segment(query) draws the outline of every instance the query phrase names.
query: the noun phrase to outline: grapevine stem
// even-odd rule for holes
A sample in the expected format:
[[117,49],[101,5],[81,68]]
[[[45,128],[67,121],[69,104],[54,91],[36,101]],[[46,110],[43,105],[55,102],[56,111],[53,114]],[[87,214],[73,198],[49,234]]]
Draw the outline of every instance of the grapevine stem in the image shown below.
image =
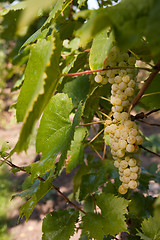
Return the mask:
[[95,124],[100,123],[104,123],[105,121],[104,120],[102,121],[93,122],[84,124],[79,124],[79,126],[86,126]]
[[94,137],[90,140],[88,144],[89,144],[95,140],[104,130],[104,128],[99,132],[97,132],[99,133],[94,136],[96,137]]
[[160,157],[160,154],[154,152],[148,149],[141,145],[139,145],[139,147],[150,153],[151,153],[159,157]]
[[[67,203],[71,205],[79,211],[83,213],[84,214],[86,214],[86,212],[84,211],[78,206],[68,199],[68,197],[63,194],[59,189],[60,188],[56,187],[53,183],[52,185],[52,188],[56,190],[65,200]],[[4,161],[6,160],[0,160],[1,161],[5,163],[11,167],[14,168],[16,168],[26,173],[30,174],[32,173],[27,172],[25,169],[14,164],[10,161],[8,160]],[[41,181],[45,182],[45,179],[41,177],[37,177],[37,179],[39,179]]]
[[100,98],[109,102],[110,102],[110,100],[102,96],[100,96]]
[[110,120],[112,119],[106,114],[100,111],[99,110],[100,113]]
[[91,147],[101,160],[103,161],[103,158],[99,153],[94,147],[91,143],[90,145]]
[[129,108],[129,112],[131,111],[140,100],[146,90],[149,86],[160,70],[160,60],[155,66],[153,70],[154,70],[149,76],[138,93],[134,99],[133,100]]
[[106,152],[106,143],[104,143],[103,152],[103,163],[104,165],[104,161]]
[[139,119],[138,121],[151,126],[155,126],[160,127],[160,124],[149,123]]
[[152,110],[145,114],[147,116],[151,115],[151,114],[156,112],[159,111],[160,111],[160,108]]
[[109,67],[105,69],[101,68],[103,69],[91,70],[87,70],[82,72],[72,73],[65,74],[61,74],[61,76],[67,77],[71,76],[70,77],[80,76],[78,75],[84,75],[85,73],[85,75],[94,73],[99,72],[105,71],[107,70],[122,69],[132,69],[145,70],[150,72],[154,72],[153,71],[151,68],[141,67],[128,66],[120,67],[116,66],[118,67]]

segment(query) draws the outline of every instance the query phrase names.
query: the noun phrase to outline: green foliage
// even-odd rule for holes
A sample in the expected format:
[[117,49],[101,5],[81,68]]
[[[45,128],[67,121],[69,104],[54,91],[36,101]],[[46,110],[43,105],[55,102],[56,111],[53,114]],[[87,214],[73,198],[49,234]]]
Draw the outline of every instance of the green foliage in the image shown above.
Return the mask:
[[86,195],[90,194],[96,191],[98,188],[100,186],[106,182],[107,174],[107,170],[109,169],[105,168],[101,168],[98,172],[94,173],[86,174],[88,175],[83,175],[81,184],[80,188],[80,192],[79,199],[80,201],[86,197]]
[[153,240],[151,239],[158,240],[160,237],[160,226],[159,228],[160,221],[159,216],[159,212],[156,212],[154,216],[152,217],[147,218],[149,219],[144,219],[144,221],[142,223],[141,231],[143,232],[138,232],[138,234],[136,234],[142,238],[140,239],[147,240]]
[[71,81],[69,81],[66,83],[65,84],[63,90],[64,93],[68,94],[69,97],[73,99],[72,100],[74,107],[78,107],[77,106],[81,100],[84,101],[85,101],[86,98],[89,90],[89,80],[88,76],[80,76]]
[[104,235],[103,228],[103,220],[104,220],[101,214],[89,213],[87,215],[83,217],[84,227],[84,232],[86,232],[89,237],[99,240],[102,240]]
[[[4,42],[5,49],[9,52],[5,61],[11,61],[11,72],[8,76],[10,83],[15,73],[17,76],[12,91],[20,90],[19,96],[15,105],[17,121],[22,123],[22,128],[16,146],[9,152],[8,144],[4,144],[0,151],[1,160],[13,167],[12,171],[15,173],[21,170],[26,172],[30,175],[23,184],[23,191],[12,197],[19,196],[26,200],[20,210],[20,217],[25,216],[27,221],[33,210],[40,199],[53,188],[63,196],[67,202],[76,208],[67,210],[57,210],[47,215],[43,221],[43,240],[60,239],[69,240],[74,234],[77,229],[82,229],[80,239],[85,240],[91,239],[100,240],[111,239],[121,232],[128,232],[128,239],[160,240],[159,225],[159,197],[157,200],[148,194],[150,180],[160,183],[159,167],[155,164],[150,165],[148,169],[143,168],[139,180],[139,189],[130,191],[122,196],[117,192],[120,185],[119,174],[113,163],[108,147],[109,143],[108,136],[103,137],[103,131],[113,117],[110,101],[111,97],[111,84],[98,83],[94,81],[95,73],[89,70],[99,70],[103,67],[112,46],[115,45],[142,60],[146,68],[148,63],[152,71],[155,71],[153,65],[158,63],[160,52],[159,44],[160,40],[160,19],[159,15],[160,5],[159,0],[121,0],[116,5],[112,0],[97,1],[100,9],[94,10],[89,10],[87,0],[45,0],[29,0],[25,2],[21,1],[4,9],[0,13],[2,17],[1,37]],[[34,128],[36,128],[36,151],[41,155],[41,159],[25,167],[14,166],[9,162],[11,155],[28,149],[30,138]],[[159,108],[160,99],[159,74],[157,74],[140,100],[140,105],[146,110],[151,110]],[[72,198],[78,202],[73,203],[51,182],[59,175],[64,168],[67,174],[76,171],[73,180],[73,193]],[[159,139],[157,134],[157,138],[151,137],[145,146],[154,151],[159,151],[158,143]],[[82,213],[79,220],[78,210]],[[36,124],[40,118],[40,125]],[[11,47],[11,42],[16,48]],[[97,121],[96,126],[93,122]]]
[[92,69],[98,69],[103,68],[103,64],[105,59],[109,52],[112,46],[114,38],[113,33],[108,30],[110,29],[106,29],[102,31],[94,38],[92,46],[90,53],[89,61],[91,70]]
[[72,209],[68,210],[61,210],[55,211],[50,214],[47,214],[46,218],[44,218],[43,223],[42,229],[43,233],[42,239],[45,240],[58,240],[60,239],[65,240],[69,240],[70,236],[74,235],[75,222],[77,222],[78,218],[78,212]]
[[[35,123],[39,118],[52,95],[56,87],[58,82],[59,72],[58,61],[60,53],[61,48],[61,44],[55,31],[53,37],[49,37],[50,43],[55,44],[50,46],[49,53],[45,53],[46,59],[42,67],[40,64],[37,64],[33,67],[35,59],[33,54],[33,59],[31,58],[31,62],[29,66],[29,71],[27,68],[28,73],[26,82],[29,82],[29,84],[25,83],[24,79],[24,84],[22,88],[22,93],[19,94],[18,103],[19,107],[17,111],[17,117],[18,121],[22,121],[24,118],[24,121],[20,135],[19,139],[15,148],[13,151],[19,152],[26,149],[28,145],[28,140],[33,128]],[[47,46],[47,40],[42,40],[37,43],[39,47],[35,47],[42,59],[43,57],[43,51],[41,52],[39,51],[41,48],[41,41],[45,41],[42,45]],[[29,94],[30,88],[30,80],[34,80],[31,85],[33,88],[32,92],[33,94],[28,104],[25,101],[25,93],[29,99],[30,93]],[[36,82],[31,73],[36,72],[40,74]],[[23,107],[24,106],[25,112],[21,107],[21,103]],[[23,105],[23,100],[27,104]],[[40,68],[43,67],[43,72]],[[22,95],[24,91],[24,96]],[[54,63],[54,66],[51,65]],[[31,79],[30,78],[31,75]]]
[[107,237],[108,234],[113,235],[115,235],[119,233],[120,232],[127,231],[127,226],[125,222],[125,216],[124,216],[127,212],[127,208],[129,201],[123,198],[118,197],[111,194],[107,194],[103,193],[101,194],[96,196],[96,200],[97,204],[101,210],[101,212],[103,219],[102,224],[104,233]]
[[71,143],[70,149],[67,153],[67,161],[66,172],[70,172],[76,167],[78,163],[83,162],[84,154],[84,149],[83,142],[87,135],[88,135],[88,131],[87,128],[84,127],[84,128],[79,127],[75,129],[74,138]]

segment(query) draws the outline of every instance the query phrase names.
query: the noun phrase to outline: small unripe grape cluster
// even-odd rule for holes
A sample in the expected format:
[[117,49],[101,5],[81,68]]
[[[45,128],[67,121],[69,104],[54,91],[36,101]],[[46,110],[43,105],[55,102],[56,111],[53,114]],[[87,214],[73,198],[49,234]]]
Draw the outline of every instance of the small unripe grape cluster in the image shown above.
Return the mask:
[[[105,128],[104,133],[110,136],[110,140],[111,152],[115,161],[114,164],[119,170],[120,179],[122,184],[119,188],[119,192],[124,195],[129,189],[135,189],[138,185],[138,177],[140,173],[140,169],[139,160],[134,156],[139,150],[139,145],[142,145],[143,139],[138,132],[138,128],[135,122],[131,121],[129,116],[128,109],[134,96],[137,85],[136,79],[137,71],[135,68],[136,59],[126,52],[121,52],[117,46],[114,46],[111,50],[105,63],[105,71],[98,72],[95,78],[95,82],[104,84],[108,83],[112,84],[111,91],[111,99],[110,101],[112,105],[113,120],[108,124],[107,123]],[[106,68],[110,68],[109,70]]]

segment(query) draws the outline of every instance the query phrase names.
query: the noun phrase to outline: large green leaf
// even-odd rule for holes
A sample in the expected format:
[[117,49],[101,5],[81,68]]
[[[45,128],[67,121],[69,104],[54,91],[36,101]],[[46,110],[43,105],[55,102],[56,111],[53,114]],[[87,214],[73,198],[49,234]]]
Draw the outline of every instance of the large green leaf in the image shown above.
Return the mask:
[[20,31],[25,27],[29,25],[38,15],[38,12],[40,9],[43,10],[49,9],[50,7],[55,5],[57,1],[58,0],[44,0],[46,1],[40,0],[27,0],[26,3],[26,7],[23,13],[19,22],[18,31]]
[[32,111],[34,103],[35,103],[39,95],[44,93],[44,84],[45,86],[44,74],[46,67],[50,62],[50,57],[52,53],[53,39],[51,36],[46,40],[44,39],[39,39],[35,45],[31,46],[29,59],[25,72],[25,76],[24,83],[21,90],[17,103],[16,108],[17,121],[19,122],[24,120],[28,115],[28,113]]
[[64,147],[64,149],[61,155],[58,163],[57,164],[57,172],[59,175],[59,173],[64,165],[65,161],[67,157],[67,152],[69,149],[71,144],[71,140],[73,139],[76,126],[79,125],[83,111],[83,109],[81,104],[80,102],[74,117],[73,122],[70,133],[70,135],[67,142],[66,143]]
[[115,33],[115,37],[118,43],[121,47],[125,49],[130,48],[136,45],[144,35],[148,22],[148,18],[152,2],[152,0],[141,0],[139,3],[139,0],[124,0],[113,6],[101,9],[90,11],[90,15],[85,10],[84,13],[85,14],[79,13],[74,17],[82,17],[86,18],[86,15],[89,15],[88,21],[85,22],[80,29],[77,30],[76,34],[80,39],[80,45],[84,47],[92,40],[94,36],[104,29],[108,27],[112,27]]
[[33,210],[38,202],[46,193],[52,189],[52,181],[53,181],[52,177],[49,177],[46,181],[42,182],[39,182],[39,185],[36,179],[36,185],[32,186],[30,190],[28,190],[29,195],[27,196],[27,192],[26,191],[24,195],[24,192],[21,196],[31,197],[30,198],[26,203],[25,203],[21,206],[19,218],[24,216],[25,215],[27,222]]
[[67,161],[66,172],[71,172],[73,168],[75,168],[77,164],[81,162],[83,159],[84,152],[83,141],[84,140],[88,133],[88,131],[86,127],[82,128],[83,127],[77,127],[74,134],[74,139],[72,140],[70,149],[67,153]]
[[73,105],[76,107],[82,99],[84,102],[86,98],[89,90],[89,77],[85,75],[84,76],[80,76],[76,78],[73,79],[73,80],[66,83],[65,84],[63,90],[63,92],[68,94],[69,97],[72,98]]
[[55,211],[47,215],[43,220],[42,230],[43,232],[42,240],[69,240],[71,235],[72,236],[73,236],[75,231],[75,223],[77,222],[78,218],[78,212],[73,209],[69,209],[71,210],[61,210]]
[[140,239],[147,240],[159,240],[160,238],[160,222],[159,213],[160,213],[158,210],[153,217],[149,217],[148,219],[144,219],[143,223],[142,221],[141,231],[143,232],[138,231],[138,234],[136,234],[142,238]]
[[107,194],[103,193],[101,194],[96,196],[96,202],[99,207],[101,210],[102,215],[104,219],[103,218],[102,223],[104,234],[107,236],[109,234],[114,236],[119,233],[125,231],[127,231],[127,225],[125,221],[125,216],[124,216],[127,212],[127,208],[129,201],[123,198],[115,196],[111,194]]
[[131,200],[129,204],[129,213],[136,218],[142,219],[143,218],[147,218],[152,214],[153,208],[153,198],[149,196],[145,197],[140,193],[136,192],[131,196],[130,200]]
[[89,238],[92,238],[98,240],[103,240],[104,235],[103,226],[103,222],[104,220],[102,215],[100,214],[91,213],[87,213],[83,218],[82,221],[83,219],[83,228],[84,232],[86,232]]
[[53,9],[50,13],[48,18],[45,22],[42,27],[42,29],[48,25],[46,24],[48,24],[52,21],[50,20],[55,20],[60,14],[60,13],[64,11],[68,5],[73,1],[71,0],[58,0],[54,1],[56,2]]
[[104,167],[105,168],[102,168],[98,171],[95,173],[91,173],[84,175],[83,175],[81,184],[80,189],[80,193],[79,197],[80,201],[84,199],[86,196],[87,195],[96,191],[97,191],[98,187],[99,187],[106,182],[107,182],[107,173],[108,169]]
[[2,28],[1,31],[1,38],[4,38],[6,40],[13,40],[15,38],[17,26],[18,21],[21,13],[21,9],[18,9],[15,11],[12,10],[7,13],[7,14],[3,16],[1,23]]
[[155,109],[160,107],[160,75],[157,75],[145,92],[140,101],[145,107],[147,109]]
[[69,99],[67,95],[63,94],[58,94],[53,97],[48,105],[45,110],[41,120],[37,135],[36,144],[37,153],[38,152],[42,152],[42,156],[40,161],[32,165],[32,174],[42,174],[50,170],[50,168],[54,166],[54,159],[57,157],[58,153],[63,151],[67,143],[70,138],[71,126],[71,122],[69,118],[69,116],[73,108],[72,102],[71,99]]
[[152,0],[141,0],[139,3],[139,0],[123,0],[118,4],[112,7],[105,10],[111,22],[111,24],[114,30],[116,39],[121,46],[125,49],[130,48],[136,45],[144,35],[148,20],[148,16],[150,11]]
[[[109,25],[108,21],[107,23],[108,17],[102,12],[104,12],[101,8],[100,10],[92,11],[84,11],[84,18],[86,18],[86,14],[89,15],[89,20],[83,24],[81,28],[79,28],[76,32],[76,36],[79,37],[80,37],[80,46],[85,47],[92,39],[95,35],[105,28],[107,28]],[[76,16],[75,14],[75,19],[79,18],[77,17],[82,17],[81,15],[77,14]],[[99,24],[100,23],[102,24]]]
[[73,108],[72,102],[66,94],[61,93],[56,95],[53,97],[45,110],[41,120],[37,135],[36,146],[38,152],[42,152],[42,156],[40,161],[32,164],[31,169],[32,167],[32,177],[36,177],[38,175],[43,175],[46,171],[50,171],[55,165],[55,160],[58,154],[61,153],[61,155],[57,164],[57,173],[60,171],[64,164],[64,162],[67,156],[67,152],[69,149],[72,139],[74,135],[75,128],[79,123],[82,113],[81,108],[81,104],[76,113],[72,125],[69,116]]
[[[33,69],[33,66],[31,66],[31,69],[36,72],[39,71],[41,72],[41,79],[38,79],[36,75],[37,82],[32,85],[37,89],[31,89],[30,84],[30,80],[28,77],[26,85],[24,85],[24,89],[21,95],[19,102],[19,112],[18,116],[19,120],[21,120],[25,117],[18,142],[17,142],[16,146],[12,152],[16,151],[17,152],[27,149],[29,140],[29,137],[31,133],[36,121],[38,120],[56,88],[59,78],[60,73],[59,72],[59,59],[61,51],[61,43],[58,36],[56,32],[54,30],[53,34],[53,38],[51,36],[52,42],[48,44],[52,47],[50,55],[50,59],[48,59],[48,61],[47,65],[43,66],[43,74],[41,69]],[[21,108],[20,103],[23,105],[23,101],[26,102],[26,99],[28,95],[28,100],[30,103],[30,108],[33,110],[29,111],[28,111],[24,105],[25,111]],[[37,59],[39,56],[38,54],[34,59],[37,63]],[[32,99],[33,97],[30,93],[29,90],[34,94],[34,99]],[[32,74],[31,76],[29,75],[33,81],[33,82],[36,80],[32,78]],[[44,71],[45,73],[45,78],[43,81]],[[41,87],[37,85],[40,81]],[[43,49],[41,53],[44,53]],[[32,64],[34,64],[34,61],[32,61]],[[46,41],[47,44],[47,40],[43,40]],[[38,52],[40,55],[39,51]],[[26,113],[27,110],[27,115]]]
[[90,53],[89,61],[90,67],[92,70],[97,69],[103,68],[103,65],[104,61],[108,54],[113,44],[114,38],[113,33],[108,31],[108,29],[105,29],[98,34],[97,34],[93,41]]
[[160,27],[159,29],[160,21],[160,13],[159,15],[160,9],[160,4],[159,0],[152,0],[152,6],[149,14],[147,30],[147,39],[151,48],[153,55],[158,57],[159,59],[160,50],[159,46],[160,38]]
[[76,194],[78,191],[80,187],[82,180],[82,176],[86,174],[90,171],[89,167],[87,166],[83,163],[79,168],[76,174],[73,179],[73,188],[74,198],[76,198]]
[[11,11],[17,11],[18,10],[25,9],[26,5],[26,1],[22,1],[20,2],[19,2],[16,4],[11,5],[8,7],[0,11],[0,16],[3,16],[7,14]]

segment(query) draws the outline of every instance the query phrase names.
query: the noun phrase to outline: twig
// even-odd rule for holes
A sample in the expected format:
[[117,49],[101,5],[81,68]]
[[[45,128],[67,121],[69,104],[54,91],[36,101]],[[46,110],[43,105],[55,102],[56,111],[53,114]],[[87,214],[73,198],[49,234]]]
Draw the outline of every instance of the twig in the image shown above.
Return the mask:
[[[71,205],[75,208],[80,211],[84,214],[86,214],[86,212],[82,210],[82,209],[67,198],[67,196],[66,196],[60,191],[58,187],[57,187],[53,184],[52,183],[52,188],[54,189],[64,198],[67,203]],[[20,170],[26,173],[30,174],[32,173],[27,172],[25,169],[14,164],[10,161],[9,160],[5,161],[4,159],[4,163],[8,164],[10,167],[19,169]],[[45,182],[45,179],[41,177],[38,177],[36,178],[42,181]],[[3,161],[2,159],[1,161]]]
[[89,144],[95,140],[104,130],[104,128],[96,134],[89,142],[88,144]]
[[133,100],[129,108],[129,112],[132,110],[139,101],[143,95],[146,90],[149,86],[160,70],[160,61],[155,65],[154,69],[155,71],[151,73],[145,82],[140,90],[136,96]]
[[93,150],[98,156],[103,162],[103,158],[99,153],[94,147],[91,143],[90,145]]
[[139,119],[140,120],[136,120],[138,121],[151,126],[155,126],[160,127],[160,124],[149,123]]
[[148,149],[141,145],[139,145],[139,147],[150,153],[151,153],[159,157],[160,157],[160,154],[154,152]]
[[100,123],[104,123],[106,121],[103,120],[101,121],[94,122],[83,124],[79,124],[79,126],[86,126]]
[[104,161],[106,152],[106,143],[104,143],[103,154],[103,163],[104,165]]
[[152,110],[145,114],[147,116],[151,115],[151,114],[156,112],[159,111],[160,111],[160,108]]
[[89,70],[81,72],[74,73],[62,74],[61,75],[61,76],[70,77],[68,76],[73,77],[86,74],[90,74],[98,72],[106,71],[107,70],[122,69],[134,69],[145,70],[150,72],[154,71],[152,69],[143,67],[137,67],[128,66],[124,67],[109,67],[105,69]]

